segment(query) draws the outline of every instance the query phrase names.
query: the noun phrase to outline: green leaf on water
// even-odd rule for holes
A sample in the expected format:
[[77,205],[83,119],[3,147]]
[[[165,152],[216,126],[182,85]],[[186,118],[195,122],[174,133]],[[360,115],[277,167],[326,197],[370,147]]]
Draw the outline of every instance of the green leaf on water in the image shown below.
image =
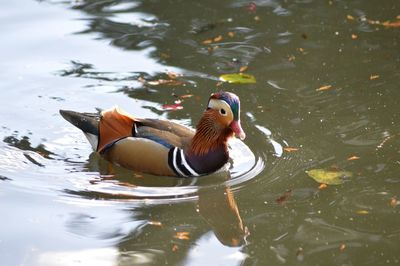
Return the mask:
[[239,73],[236,73],[232,74],[225,74],[220,76],[220,80],[226,82],[230,83],[247,84],[256,83],[256,80],[254,76],[249,74]]
[[321,169],[312,169],[305,172],[312,178],[319,183],[322,183],[330,185],[338,185],[343,183],[343,178],[348,177],[352,177],[353,173],[349,171],[337,171]]

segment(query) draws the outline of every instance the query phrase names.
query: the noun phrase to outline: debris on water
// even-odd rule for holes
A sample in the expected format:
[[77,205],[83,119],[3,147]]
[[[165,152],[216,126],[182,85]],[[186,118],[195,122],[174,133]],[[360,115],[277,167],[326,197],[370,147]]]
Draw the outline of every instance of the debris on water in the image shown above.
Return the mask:
[[319,183],[323,183],[329,185],[338,185],[343,183],[343,178],[348,177],[352,177],[353,173],[349,171],[338,171],[334,170],[316,169],[306,170],[307,175],[312,178]]

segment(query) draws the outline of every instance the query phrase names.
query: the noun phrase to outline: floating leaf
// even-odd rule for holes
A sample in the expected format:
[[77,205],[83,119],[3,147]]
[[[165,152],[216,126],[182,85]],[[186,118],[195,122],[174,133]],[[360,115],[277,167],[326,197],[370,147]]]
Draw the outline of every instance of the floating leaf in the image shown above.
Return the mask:
[[391,21],[383,22],[382,24],[383,26],[388,27],[400,27],[400,19],[399,21],[389,22]]
[[183,94],[185,95],[181,95],[180,98],[184,99],[193,97],[195,95],[191,94]]
[[201,43],[206,44],[210,44],[214,41],[212,39],[208,39],[206,40],[205,40]]
[[291,196],[292,192],[292,190],[287,190],[283,195],[276,199],[276,201],[278,204],[282,204]]
[[354,34],[353,35],[352,33],[351,38],[354,40],[358,38],[358,35]]
[[342,253],[346,248],[346,245],[345,244],[341,244],[339,247],[339,249]]
[[220,80],[226,82],[230,83],[247,84],[256,83],[256,80],[254,76],[252,75],[241,73],[236,73],[232,74],[225,74],[220,76]]
[[398,201],[396,197],[392,197],[390,200],[390,205],[393,207],[397,207],[395,206],[400,205],[400,201],[399,200]]
[[317,91],[323,91],[331,89],[333,87],[330,85],[326,85],[321,87],[317,89],[315,90]]
[[348,15],[345,17],[349,20],[354,20],[354,17],[350,15]]
[[378,79],[380,76],[378,75],[370,75],[369,79],[372,80]]
[[363,215],[369,214],[369,211],[365,210],[359,210],[355,212],[358,214]]
[[348,158],[347,159],[347,160],[352,161],[353,160],[357,160],[361,158],[355,155],[354,155]]
[[159,221],[148,221],[148,223],[149,225],[162,226],[162,223]]
[[220,35],[216,37],[212,40],[215,42],[219,42],[223,39],[222,35]]
[[182,74],[170,71],[169,71],[166,73],[170,79],[177,79],[175,78],[183,76]]
[[321,183],[318,188],[318,189],[322,190],[327,188],[329,186],[327,184],[323,183]]
[[298,151],[298,148],[290,147],[284,147],[283,150],[287,152],[293,152]]
[[188,240],[191,238],[189,237],[190,233],[188,232],[176,232],[175,236],[173,237],[181,240]]
[[162,108],[165,110],[179,110],[183,109],[183,106],[181,105],[182,101],[178,100],[176,100],[174,104],[166,104],[162,105]]
[[353,175],[352,172],[346,171],[336,171],[321,169],[312,169],[305,172],[309,175],[309,176],[319,183],[324,183],[330,185],[338,185],[343,183],[342,177],[350,177]]
[[246,65],[241,67],[240,68],[239,72],[241,73],[245,72],[248,68],[248,66]]

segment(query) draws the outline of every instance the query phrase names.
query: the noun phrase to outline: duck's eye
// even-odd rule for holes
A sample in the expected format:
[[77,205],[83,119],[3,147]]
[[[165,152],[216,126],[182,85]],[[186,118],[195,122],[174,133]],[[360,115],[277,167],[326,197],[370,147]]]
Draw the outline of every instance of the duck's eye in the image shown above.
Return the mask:
[[220,110],[220,114],[224,116],[227,115],[226,110],[222,108]]

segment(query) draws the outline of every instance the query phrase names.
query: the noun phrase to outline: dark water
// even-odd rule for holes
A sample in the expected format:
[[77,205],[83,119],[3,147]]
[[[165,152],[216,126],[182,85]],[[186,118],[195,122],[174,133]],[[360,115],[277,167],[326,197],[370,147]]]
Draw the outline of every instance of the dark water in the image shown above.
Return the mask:
[[[400,148],[399,102],[400,66],[400,28],[381,25],[386,21],[394,22],[400,19],[400,4],[398,0],[376,1],[181,1],[38,1],[5,1],[0,11],[1,98],[0,113],[0,255],[2,265],[360,265],[398,264],[400,259]],[[111,165],[92,152],[83,135],[59,116],[58,108],[93,111],[117,105],[137,116],[171,119],[193,127],[199,118],[210,93],[221,89],[234,91],[242,99],[242,124],[248,136],[244,143],[237,141],[232,144],[233,163],[229,173],[189,180],[143,175]],[[324,189],[305,173],[309,169],[343,170],[353,174],[340,185],[329,185]],[[247,65],[246,73],[256,76],[257,84],[220,84],[218,77],[222,74],[238,72]],[[181,110],[167,111],[162,108],[187,94],[194,96],[183,99]],[[155,85],[151,81],[169,78],[167,72],[181,74],[172,84]]]

